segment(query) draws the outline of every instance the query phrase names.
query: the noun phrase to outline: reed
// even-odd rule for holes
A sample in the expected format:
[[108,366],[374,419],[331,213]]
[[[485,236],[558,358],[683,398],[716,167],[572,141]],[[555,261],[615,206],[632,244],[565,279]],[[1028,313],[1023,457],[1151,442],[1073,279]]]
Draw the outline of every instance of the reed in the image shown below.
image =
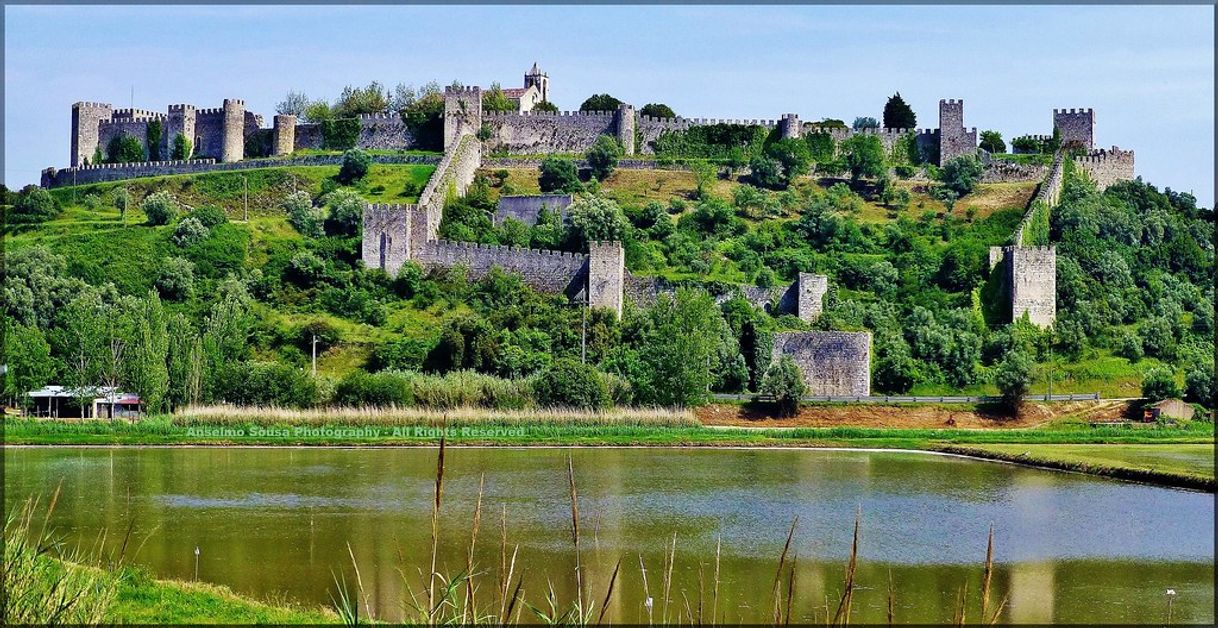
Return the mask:
[[438,426],[446,420],[449,427],[500,425],[505,426],[548,425],[567,426],[635,426],[694,427],[700,425],[690,410],[657,408],[617,408],[600,412],[574,409],[535,409],[495,410],[467,406],[444,410],[415,407],[341,407],[308,409],[220,405],[187,406],[173,415],[173,424],[180,427],[253,425],[262,426]]

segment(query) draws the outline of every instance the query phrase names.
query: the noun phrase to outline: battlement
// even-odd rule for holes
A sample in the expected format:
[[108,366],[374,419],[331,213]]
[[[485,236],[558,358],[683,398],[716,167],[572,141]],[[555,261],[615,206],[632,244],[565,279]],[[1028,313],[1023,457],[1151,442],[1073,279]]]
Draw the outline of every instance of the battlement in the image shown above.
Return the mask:
[[378,112],[376,113],[366,113],[358,114],[358,118],[361,122],[366,121],[386,120],[401,121],[401,115],[395,112]]
[[964,102],[963,99],[940,99],[939,103],[940,105],[963,106]]
[[238,105],[244,107],[245,103],[244,99],[223,99],[223,106],[226,107],[234,105]]
[[481,88],[477,86],[460,86],[456,87],[452,86],[445,86],[445,94],[476,94],[481,92]]
[[1087,155],[1075,158],[1076,163],[1085,164],[1092,163],[1096,164],[1110,161],[1132,160],[1134,157],[1134,151],[1130,150],[1123,150],[1118,147],[1114,146],[1109,149],[1099,149],[1090,151]]
[[196,114],[200,116],[206,116],[210,115],[215,116],[223,116],[225,110],[221,107],[216,108],[208,108],[200,109],[196,110]]
[[1093,108],[1086,108],[1056,109],[1053,109],[1054,115],[1093,115],[1094,112]]
[[196,111],[196,106],[189,104],[172,104],[168,106],[168,111],[171,113],[179,112]]
[[93,108],[108,109],[112,109],[112,104],[107,103],[79,101],[72,105],[72,109]]
[[505,245],[443,240],[434,240],[428,242],[421,253],[421,257],[425,259],[430,255],[438,256],[444,253],[467,254],[471,255],[485,254],[508,257],[531,256],[581,262],[587,257],[583,254],[563,251],[517,247]]
[[[166,118],[165,114],[148,110],[127,108],[125,109],[118,109],[112,110],[112,121],[118,122],[121,121],[130,121],[162,119]],[[102,120],[102,124],[108,121]]]
[[1052,140],[1053,136],[1051,135],[1027,134],[1029,135],[1018,136],[1012,140],[1027,139],[1044,142]]
[[1132,150],[1126,151],[1114,146],[1109,149],[1091,150],[1087,155],[1075,158],[1075,163],[1096,185],[1098,189],[1103,190],[1120,181],[1132,180],[1135,176],[1135,156]]

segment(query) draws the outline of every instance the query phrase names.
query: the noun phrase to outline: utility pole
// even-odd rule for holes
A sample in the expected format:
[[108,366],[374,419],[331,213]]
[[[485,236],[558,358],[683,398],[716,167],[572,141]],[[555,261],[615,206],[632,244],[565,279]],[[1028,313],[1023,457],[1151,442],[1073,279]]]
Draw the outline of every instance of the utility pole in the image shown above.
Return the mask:
[[316,352],[317,340],[316,333],[312,333],[312,374],[315,378],[317,374],[317,364],[316,360],[317,356]]
[[587,316],[589,300],[588,299],[588,292],[586,287],[585,296],[585,303],[582,309],[581,326],[581,363],[586,364],[586,344],[587,322]]

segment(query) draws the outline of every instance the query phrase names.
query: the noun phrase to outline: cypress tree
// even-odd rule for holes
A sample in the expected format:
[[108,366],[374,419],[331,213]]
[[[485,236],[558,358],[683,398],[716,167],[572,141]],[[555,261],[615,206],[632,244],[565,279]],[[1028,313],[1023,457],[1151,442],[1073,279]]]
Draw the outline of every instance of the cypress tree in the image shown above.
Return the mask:
[[883,116],[884,128],[896,128],[903,129],[916,128],[916,116],[910,106],[906,103],[898,92],[888,99],[884,109]]

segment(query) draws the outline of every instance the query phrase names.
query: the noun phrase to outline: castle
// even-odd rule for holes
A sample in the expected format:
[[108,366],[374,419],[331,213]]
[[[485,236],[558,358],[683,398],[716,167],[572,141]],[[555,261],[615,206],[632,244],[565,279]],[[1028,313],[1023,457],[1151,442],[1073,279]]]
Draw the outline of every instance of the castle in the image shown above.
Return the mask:
[[[446,241],[438,237],[445,198],[465,193],[488,152],[514,154],[580,153],[589,149],[601,134],[617,138],[627,156],[652,152],[653,142],[664,133],[720,123],[762,126],[790,139],[823,132],[839,142],[857,133],[876,135],[890,152],[902,137],[912,136],[922,156],[941,164],[957,156],[978,153],[978,130],[964,127],[964,102],[956,99],[939,100],[937,129],[825,129],[788,112],[776,120],[664,119],[638,115],[632,105],[623,103],[614,112],[535,112],[536,105],[549,99],[549,77],[535,65],[524,76],[524,87],[502,90],[516,105],[516,112],[483,112],[480,87],[450,87],[444,91],[443,156],[415,205],[369,205],[364,210],[361,255],[365,266],[394,274],[409,261],[425,268],[463,266],[474,280],[497,268],[519,274],[533,289],[569,295],[573,300],[621,314],[627,297],[642,303],[673,288],[661,279],[634,276],[625,268],[625,255],[620,242],[591,242],[587,254]],[[275,115],[271,129],[262,129],[262,117],[245,110],[242,100],[226,99],[219,109],[198,109],[189,105],[174,105],[164,114],[81,102],[72,106],[72,168],[43,171],[44,188],[159,174],[277,165],[278,161],[243,162],[245,142],[256,133],[270,134],[271,153],[285,163],[300,163],[290,155],[299,149],[324,147],[322,125],[298,123],[293,115]],[[987,160],[987,166],[1000,177],[1044,178],[1032,203],[1008,245],[990,249],[990,266],[998,275],[1013,320],[1026,314],[1035,325],[1048,326],[1055,318],[1056,250],[1050,246],[1024,246],[1024,232],[1037,211],[1050,209],[1059,202],[1065,157],[1060,152],[1049,170],[1023,167]],[[870,333],[808,331],[778,334],[773,356],[790,355],[800,367],[814,396],[858,397],[870,394]],[[1093,109],[1054,109],[1052,123],[1063,145],[1086,151],[1073,162],[1102,188],[1134,177],[1133,151],[1094,149],[1095,119]],[[769,289],[741,285],[735,292],[759,307],[794,314],[808,323],[818,319],[829,284],[826,276],[801,273],[789,287]],[[146,154],[168,154],[177,135],[192,140],[199,159],[100,165],[88,161],[121,133],[141,139]],[[397,113],[360,115],[357,147],[368,149],[407,149],[415,147],[415,138]],[[377,155],[380,160],[425,161],[434,157]],[[518,203],[515,212],[537,212],[526,203]],[[337,161],[336,157],[322,155],[304,159]]]

